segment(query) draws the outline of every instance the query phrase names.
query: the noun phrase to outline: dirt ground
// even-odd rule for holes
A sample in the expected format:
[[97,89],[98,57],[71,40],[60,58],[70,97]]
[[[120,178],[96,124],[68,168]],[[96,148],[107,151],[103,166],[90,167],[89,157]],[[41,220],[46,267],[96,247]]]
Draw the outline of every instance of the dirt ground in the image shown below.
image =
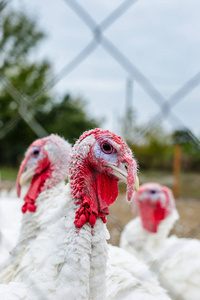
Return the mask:
[[[180,215],[180,219],[176,223],[173,230],[172,230],[171,234],[175,234],[179,237],[196,238],[200,239],[200,199],[180,199],[182,198],[176,200],[176,206]],[[124,194],[120,194],[117,200],[110,206],[109,211],[110,209],[110,214],[108,217],[107,225],[110,233],[111,238],[110,238],[109,242],[114,245],[119,246],[119,240],[121,232],[126,224],[137,215],[137,213],[133,214],[132,211],[132,204],[127,203],[126,199]]]

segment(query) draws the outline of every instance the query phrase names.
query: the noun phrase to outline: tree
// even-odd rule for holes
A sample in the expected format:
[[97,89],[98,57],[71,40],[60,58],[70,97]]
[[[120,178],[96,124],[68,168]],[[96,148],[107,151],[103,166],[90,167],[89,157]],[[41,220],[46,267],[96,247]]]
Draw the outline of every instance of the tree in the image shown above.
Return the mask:
[[60,103],[53,103],[48,111],[42,111],[36,115],[40,123],[50,132],[56,133],[66,138],[69,142],[74,143],[84,131],[88,130],[92,128],[98,127],[98,122],[93,119],[90,119],[87,115],[85,107],[85,103],[82,99],[78,98],[72,98],[68,93]]
[[130,145],[136,158],[138,159],[139,163],[141,169],[165,169],[170,170],[172,167],[173,151],[173,147],[170,141],[170,136],[166,134],[164,130],[161,126],[157,126],[152,128],[142,136],[141,141],[137,143],[132,142]]
[[[34,94],[42,88],[49,78],[49,74],[53,75],[51,71],[51,66],[49,62],[45,60],[34,62],[30,58],[32,52],[45,37],[44,33],[39,29],[35,20],[30,16],[20,11],[15,11],[11,9],[6,1],[0,1],[0,84],[0,164],[16,166],[19,160],[30,143],[38,137],[30,127],[29,122],[20,117],[26,117],[26,112],[30,114],[45,128],[48,133],[57,133],[64,136],[71,142],[80,135],[83,131],[91,128],[97,126],[96,122],[88,118],[84,108],[84,102],[79,99],[72,99],[68,94],[59,105],[55,103],[49,90],[40,94],[33,103],[26,98],[32,98]],[[10,122],[12,125],[7,132],[6,130]]]
[[182,157],[181,161],[182,165],[182,170],[188,170],[199,171],[200,169],[200,142],[198,138],[189,130],[181,129],[183,130],[177,130],[173,132],[172,136],[172,140],[174,144],[180,144],[182,149]]
[[[9,122],[15,119],[19,114],[19,108],[24,109],[26,108],[24,98],[20,95],[30,96],[42,86],[47,79],[47,75],[50,71],[50,63],[47,61],[35,62],[31,62],[30,57],[33,50],[44,37],[44,33],[39,30],[35,21],[32,17],[24,15],[24,12],[12,10],[7,1],[0,1],[0,50],[0,76],[1,80],[0,93],[0,131],[2,139],[1,138],[0,157],[0,163],[8,163],[12,164],[16,163],[16,158],[18,154],[24,151],[24,150],[30,142],[38,136],[34,133],[30,128],[26,122],[20,118],[17,122],[12,122],[16,125],[4,136],[4,132]],[[51,100],[49,93],[42,93],[38,98],[36,103],[27,105],[27,109],[31,112],[32,115],[36,114],[38,109],[45,105],[46,102]],[[20,97],[13,97],[16,93]]]

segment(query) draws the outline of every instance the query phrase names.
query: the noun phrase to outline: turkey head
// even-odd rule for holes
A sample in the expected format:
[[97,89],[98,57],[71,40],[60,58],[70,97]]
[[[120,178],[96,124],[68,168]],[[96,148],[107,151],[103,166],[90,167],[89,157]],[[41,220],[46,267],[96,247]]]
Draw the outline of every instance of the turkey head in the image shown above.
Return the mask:
[[68,164],[69,154],[71,147],[69,143],[62,138],[57,135],[53,134],[49,136],[35,141],[30,145],[25,154],[25,157],[21,164],[18,174],[17,179],[17,193],[18,197],[20,196],[21,186],[31,178],[31,181],[29,189],[24,199],[25,203],[22,208],[22,212],[24,213],[28,210],[34,212],[36,209],[35,201],[39,193],[55,185],[59,182],[66,179],[68,175]]
[[127,145],[120,137],[109,131],[97,128],[88,132],[85,132],[76,143],[72,152],[70,168],[70,183],[74,199],[77,199],[76,204],[80,205],[76,212],[75,221],[75,225],[80,228],[88,221],[92,227],[95,223],[98,216],[106,223],[106,217],[109,213],[108,207],[115,201],[118,195],[118,181],[120,180],[127,183],[127,198],[129,202],[132,199],[135,187],[138,183],[137,176],[137,165],[130,150]]
[[157,183],[148,183],[140,186],[135,196],[135,200],[139,206],[139,212],[141,219],[143,228],[149,232],[156,233],[158,229],[160,222],[166,218],[172,211],[174,207],[174,198],[172,193],[170,189]]

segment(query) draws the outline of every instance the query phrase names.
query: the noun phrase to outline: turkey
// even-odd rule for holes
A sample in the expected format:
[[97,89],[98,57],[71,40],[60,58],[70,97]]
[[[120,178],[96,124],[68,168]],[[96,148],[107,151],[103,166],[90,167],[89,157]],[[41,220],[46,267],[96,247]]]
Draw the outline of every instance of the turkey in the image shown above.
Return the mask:
[[21,201],[17,198],[16,191],[14,189],[10,191],[4,190],[0,191],[0,266],[9,256],[11,251],[15,245],[17,241],[20,229],[21,220],[22,216],[21,207]]
[[120,242],[120,246],[132,254],[145,261],[157,275],[162,286],[166,288],[173,299],[182,299],[187,300],[191,299],[198,300],[200,293],[200,241],[193,239],[179,238],[174,235],[170,237],[167,237],[174,224],[179,217],[178,213],[175,207],[175,203],[173,195],[170,189],[157,183],[148,183],[141,186],[135,196],[135,200],[138,204],[140,217],[138,217],[127,224],[122,233]]
[[[9,207],[9,211],[7,211],[7,217],[13,218],[14,223],[17,217],[19,220],[18,214],[23,212],[23,216],[21,222],[21,230],[13,226],[11,229],[17,237],[19,235],[16,247],[12,251],[12,256],[1,267],[2,271],[0,275],[1,279],[1,282],[8,282],[14,276],[16,271],[21,264],[22,257],[28,255],[26,254],[29,250],[29,244],[37,235],[40,229],[47,224],[49,216],[55,215],[56,211],[61,209],[61,203],[54,202],[54,198],[61,193],[62,193],[65,188],[65,180],[68,174],[68,167],[69,153],[71,150],[71,145],[62,138],[57,135],[52,134],[50,136],[34,141],[29,147],[21,164],[17,179],[17,193],[20,197],[21,190],[21,186],[30,179],[32,178],[29,189],[26,188],[26,194],[24,198],[24,203],[21,210],[16,204],[14,208]],[[14,198],[14,205],[17,202]],[[46,212],[48,209],[48,217]],[[18,200],[20,205],[22,203]]]
[[161,288],[159,284],[155,274],[149,270],[146,264],[139,260],[137,258],[126,251],[124,249],[109,245],[109,252],[107,270],[107,295],[106,299],[112,300],[163,300],[167,300],[171,299],[163,288]]
[[[29,250],[23,258],[11,281],[7,280],[0,288],[0,297],[11,297],[8,299],[44,299],[47,294],[49,299],[106,299],[106,285],[112,285],[114,290],[118,282],[113,279],[119,267],[116,263],[116,259],[112,262],[111,258],[108,268],[107,281],[106,277],[108,246],[106,240],[110,237],[106,227],[106,217],[109,213],[108,207],[116,200],[118,193],[118,180],[127,181],[127,200],[131,200],[133,196],[137,170],[137,166],[130,150],[122,139],[109,131],[100,129],[95,129],[83,134],[76,143],[72,150],[69,169],[69,183],[66,187],[65,192],[54,198],[54,202],[62,204],[59,211],[54,215],[46,211],[43,222],[40,226],[40,232],[29,243]],[[143,298],[139,298],[135,292],[136,299],[160,299],[168,300],[169,298],[154,279],[146,279],[146,285],[153,288],[150,298],[147,292],[144,298],[145,283],[141,284],[142,278],[149,272],[145,266],[140,269],[145,274],[140,274],[141,280],[129,280],[129,285],[124,284],[131,272],[126,270],[126,261],[120,258],[121,265],[120,269],[124,274],[120,292],[127,292],[127,288],[131,286],[131,294],[135,288]],[[118,294],[108,290],[107,299],[119,299]],[[116,252],[125,253],[122,249],[109,250],[111,257],[116,256]],[[138,265],[135,274],[139,270]],[[151,296],[157,294],[157,298]],[[134,258],[134,263],[138,262]],[[134,299],[125,297],[124,299]]]
[[[149,263],[153,262],[155,260],[160,256],[167,246],[166,244],[170,243],[170,239],[167,237],[174,224],[179,217],[178,213],[175,207],[174,199],[171,190],[156,183],[149,183],[141,185],[134,198],[133,207],[138,203],[140,217],[135,218],[126,225],[121,235],[120,242],[120,246],[135,255]],[[167,200],[167,205],[164,204]]]

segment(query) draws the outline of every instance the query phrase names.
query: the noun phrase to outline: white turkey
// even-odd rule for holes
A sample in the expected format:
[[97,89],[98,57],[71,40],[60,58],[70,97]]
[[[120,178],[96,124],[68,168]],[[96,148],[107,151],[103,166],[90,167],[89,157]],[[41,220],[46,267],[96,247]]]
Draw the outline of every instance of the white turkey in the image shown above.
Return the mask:
[[138,203],[140,216],[128,223],[125,227],[121,235],[120,246],[132,254],[145,261],[158,276],[159,281],[161,282],[162,286],[166,288],[173,299],[198,300],[200,293],[200,241],[195,239],[178,238],[174,235],[170,237],[167,237],[174,224],[179,217],[178,213],[175,207],[175,203],[173,195],[170,189],[157,183],[147,183],[140,187],[135,197],[135,201]]
[[148,266],[137,258],[126,251],[124,249],[109,245],[109,251],[107,271],[107,299],[112,300],[163,300],[167,300],[171,299],[163,288],[161,288],[159,284],[155,274],[149,270]]
[[[62,138],[57,135],[52,134],[50,136],[34,141],[29,147],[25,154],[25,157],[21,164],[17,179],[17,193],[20,197],[21,186],[31,178],[31,181],[29,189],[26,188],[26,194],[24,198],[24,203],[21,210],[15,199],[12,201],[15,207],[10,207],[4,202],[5,206],[9,208],[7,211],[7,217],[12,218],[18,225],[19,214],[23,214],[21,222],[21,231],[17,224],[17,228],[13,223],[13,228],[9,225],[9,230],[13,232],[11,239],[12,243],[14,238],[13,235],[19,236],[16,247],[12,250],[12,254],[9,259],[4,265],[0,265],[4,272],[1,272],[1,282],[6,282],[14,276],[16,271],[21,264],[22,259],[29,250],[29,243],[37,236],[39,231],[44,225],[48,218],[56,212],[61,207],[61,203],[54,202],[55,197],[64,191],[65,187],[65,180],[68,174],[68,167],[69,153],[71,150],[71,145]],[[3,231],[4,235],[8,232],[7,231]],[[22,203],[18,200],[20,205]]]
[[[116,200],[118,193],[118,180],[127,181],[127,199],[132,200],[136,180],[137,166],[130,150],[122,139],[109,131],[98,129],[84,133],[76,143],[72,151],[69,169],[69,182],[64,193],[55,198],[53,202],[62,204],[60,208],[54,215],[46,210],[45,219],[39,233],[29,244],[29,250],[23,258],[20,265],[12,278],[12,282],[8,280],[6,284],[0,286],[0,298],[2,294],[5,300],[8,294],[11,299],[54,299],[68,299],[72,300],[79,299],[106,299],[106,284],[113,286],[113,291],[119,283],[111,276],[122,270],[125,276],[121,285],[120,294],[127,293],[127,287],[131,288],[131,296],[136,295],[135,299],[160,299],[167,300],[169,299],[154,278],[146,280],[146,293],[145,289],[145,281],[141,284],[142,279],[134,280],[129,280],[129,286],[125,282],[130,272],[126,270],[126,263],[120,258],[121,266],[115,265],[116,259],[112,262],[112,258],[108,271],[108,282],[106,276],[108,248],[106,240],[110,237],[106,227],[106,217],[109,213],[108,207]],[[108,290],[107,299],[119,299],[118,294]],[[147,276],[148,271],[146,267],[141,267],[143,277]],[[111,256],[116,256],[116,251],[120,253],[124,251],[118,248]],[[15,280],[20,284],[18,289]],[[151,294],[147,289],[152,287]],[[136,288],[137,294],[132,293]],[[125,297],[123,299],[134,299]],[[136,296],[140,293],[140,298]]]
[[9,256],[11,251],[15,245],[17,241],[20,229],[21,220],[22,216],[21,207],[21,202],[17,197],[16,190],[12,189],[14,190],[9,191],[5,190],[0,191],[0,266]]

